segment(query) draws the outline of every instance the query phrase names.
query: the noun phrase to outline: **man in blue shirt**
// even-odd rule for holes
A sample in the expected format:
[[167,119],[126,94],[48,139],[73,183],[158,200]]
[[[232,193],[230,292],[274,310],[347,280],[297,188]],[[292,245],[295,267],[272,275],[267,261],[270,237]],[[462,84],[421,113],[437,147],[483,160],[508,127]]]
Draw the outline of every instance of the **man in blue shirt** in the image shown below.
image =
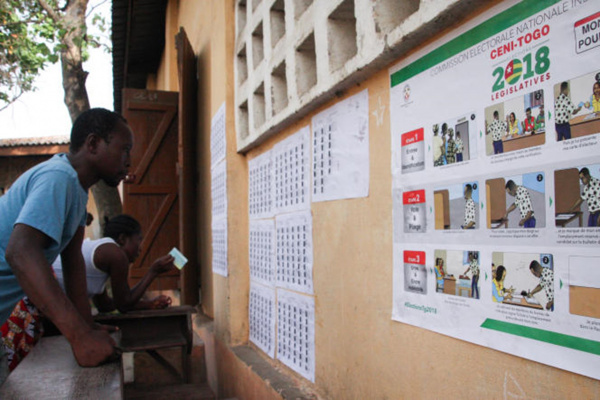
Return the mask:
[[[101,180],[114,187],[126,176],[130,161],[130,151],[133,145],[133,135],[125,120],[119,115],[104,109],[92,109],[81,114],[72,127],[70,150],[68,154],[59,154],[25,172],[0,199],[0,297],[0,325],[6,321],[16,303],[26,294],[42,313],[53,321],[70,343],[77,362],[82,366],[96,366],[114,354],[114,342],[106,331],[99,329],[94,325],[86,292],[85,267],[81,250],[86,220],[87,192],[92,185]],[[59,254],[66,268],[65,295],[52,273],[51,264]],[[0,356],[0,363],[6,363],[4,359]]]

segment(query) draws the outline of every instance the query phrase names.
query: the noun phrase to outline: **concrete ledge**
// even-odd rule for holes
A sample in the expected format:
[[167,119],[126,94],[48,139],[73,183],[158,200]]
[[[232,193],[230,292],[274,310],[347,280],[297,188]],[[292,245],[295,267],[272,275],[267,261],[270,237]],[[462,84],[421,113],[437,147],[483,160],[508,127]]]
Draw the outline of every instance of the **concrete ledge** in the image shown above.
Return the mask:
[[302,387],[301,378],[295,379],[273,365],[261,355],[259,351],[248,345],[230,347],[215,336],[215,322],[202,313],[194,314],[193,320],[194,342],[204,342],[204,355],[206,363],[206,374],[208,383],[213,392],[220,398],[236,397],[247,400],[275,400],[320,399],[318,395],[309,392],[310,388]]

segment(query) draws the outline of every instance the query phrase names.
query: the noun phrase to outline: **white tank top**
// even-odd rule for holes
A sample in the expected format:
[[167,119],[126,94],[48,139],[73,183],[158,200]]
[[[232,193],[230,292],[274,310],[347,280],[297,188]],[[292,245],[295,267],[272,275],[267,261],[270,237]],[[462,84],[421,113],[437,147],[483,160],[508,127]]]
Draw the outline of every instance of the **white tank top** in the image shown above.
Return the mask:
[[[85,263],[86,270],[87,290],[88,297],[92,297],[103,292],[107,281],[109,279],[109,275],[96,267],[93,260],[96,249],[103,244],[111,243],[116,244],[116,243],[112,238],[107,237],[95,240],[85,239],[82,245],[82,252]],[[59,283],[62,289],[65,290],[64,283],[61,259],[59,256],[52,265],[53,268]]]

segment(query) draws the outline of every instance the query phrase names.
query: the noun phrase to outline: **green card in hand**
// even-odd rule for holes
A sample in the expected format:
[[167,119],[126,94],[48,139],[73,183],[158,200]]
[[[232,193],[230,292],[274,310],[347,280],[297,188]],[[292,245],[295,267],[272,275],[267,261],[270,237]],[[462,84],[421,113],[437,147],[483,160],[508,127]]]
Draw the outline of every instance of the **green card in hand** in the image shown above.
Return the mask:
[[188,261],[186,257],[176,248],[175,247],[168,253],[174,257],[174,264],[177,268],[181,270],[185,265]]

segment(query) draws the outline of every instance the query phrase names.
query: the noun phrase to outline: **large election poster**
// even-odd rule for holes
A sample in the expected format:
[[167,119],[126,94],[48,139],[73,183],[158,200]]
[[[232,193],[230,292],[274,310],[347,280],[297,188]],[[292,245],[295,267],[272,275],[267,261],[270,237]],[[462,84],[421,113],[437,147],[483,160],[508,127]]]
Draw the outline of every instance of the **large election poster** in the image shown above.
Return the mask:
[[503,2],[461,28],[390,69],[391,93],[392,176],[394,257],[393,319],[598,379],[600,375],[600,2],[583,0]]

